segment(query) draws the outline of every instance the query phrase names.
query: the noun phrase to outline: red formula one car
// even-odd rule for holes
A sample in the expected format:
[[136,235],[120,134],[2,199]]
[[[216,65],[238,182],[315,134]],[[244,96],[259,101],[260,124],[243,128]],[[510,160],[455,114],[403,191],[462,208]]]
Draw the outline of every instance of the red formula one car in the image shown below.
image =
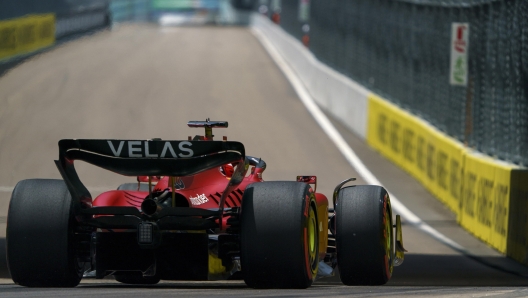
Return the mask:
[[[333,275],[334,269],[338,266],[342,282],[347,285],[382,285],[391,278],[393,267],[403,263],[404,253],[399,215],[394,226],[389,196],[383,187],[368,185],[343,187],[350,179],[338,184],[333,195],[333,208],[328,208],[328,199],[322,194],[315,192],[317,180],[315,176],[300,176],[294,181],[263,182],[262,176],[267,164],[261,159],[245,155],[243,143],[229,141],[213,141],[212,127],[228,127],[227,121],[189,121],[189,127],[205,127],[205,135],[178,141],[160,140],[59,140],[59,159],[55,162],[64,180],[33,179],[20,181],[14,189],[9,208],[7,230],[7,255],[9,271],[15,283],[25,286],[75,287],[85,275],[92,275],[100,279],[112,274],[118,282],[130,284],[154,284],[162,280],[194,280],[243,279],[248,286],[256,288],[306,288],[319,278]],[[138,183],[124,184],[93,199],[74,169],[74,160],[81,160],[122,175],[137,177]]]

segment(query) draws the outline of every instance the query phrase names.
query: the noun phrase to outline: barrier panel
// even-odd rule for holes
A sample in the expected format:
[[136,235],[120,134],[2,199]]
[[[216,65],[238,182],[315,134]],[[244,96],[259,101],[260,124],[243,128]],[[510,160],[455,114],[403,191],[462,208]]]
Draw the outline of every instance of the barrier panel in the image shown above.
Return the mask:
[[2,21],[0,21],[0,60],[6,58],[31,52],[53,45],[55,41],[55,14],[42,14],[40,15],[30,15],[23,17]]
[[367,142],[372,147],[416,178],[433,194],[454,212],[460,225],[480,239],[499,251],[528,266],[528,171],[515,165],[500,161],[477,152],[454,140],[419,118],[374,94],[370,94],[368,98],[369,102],[367,132]]
[[[502,164],[488,157],[478,154],[472,154],[468,153],[465,157],[463,189],[462,194],[463,194],[458,217],[460,224],[479,238],[492,246],[501,252],[506,253],[507,244],[508,222],[510,206],[511,172],[516,167],[506,164]],[[527,209],[524,213],[528,213]]]
[[462,180],[462,170],[464,158],[463,151],[463,145],[447,137],[426,122],[416,117],[404,110],[374,94],[370,94],[369,97],[367,141],[370,146],[378,150],[386,157],[402,168],[414,177],[451,209],[456,213],[459,208],[459,203]]

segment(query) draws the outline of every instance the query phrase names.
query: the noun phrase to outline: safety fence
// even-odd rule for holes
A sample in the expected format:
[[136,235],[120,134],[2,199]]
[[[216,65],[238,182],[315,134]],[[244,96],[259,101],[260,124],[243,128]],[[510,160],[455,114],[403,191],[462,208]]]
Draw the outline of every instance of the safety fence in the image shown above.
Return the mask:
[[[310,27],[310,49],[318,59],[399,106],[424,119],[450,136],[487,155],[525,166],[528,164],[528,2],[524,0],[354,0],[347,1],[328,0],[283,0],[280,11],[280,25],[299,40],[303,37],[302,27],[306,22]],[[310,9],[309,21],[299,19],[300,2],[309,2]],[[466,51],[461,55],[456,55],[455,49]]]
[[[433,194],[456,214],[459,223],[470,232],[499,251],[528,266],[528,170],[518,165],[498,160],[473,149],[407,109],[380,96],[380,92],[368,91],[375,88],[363,82],[362,86],[331,68],[324,65],[297,40],[292,35],[299,39],[300,33],[288,35],[264,17],[256,17],[253,25],[269,38],[280,53],[288,62],[320,106],[365,140],[375,149],[416,178]],[[285,6],[283,1],[280,21],[283,25]],[[313,49],[314,38],[312,34],[309,47]],[[447,73],[443,80],[450,81]]]

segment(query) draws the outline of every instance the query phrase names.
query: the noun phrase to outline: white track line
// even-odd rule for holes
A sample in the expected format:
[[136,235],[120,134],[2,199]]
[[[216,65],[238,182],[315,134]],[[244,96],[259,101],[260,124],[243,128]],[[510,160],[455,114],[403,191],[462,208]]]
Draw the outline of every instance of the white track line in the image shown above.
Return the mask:
[[[304,85],[290,66],[283,58],[276,48],[258,28],[252,27],[251,30],[290,82],[300,99],[319,125],[334,143],[349,163],[368,184],[377,185],[381,185],[381,183],[368,169],[317,105]],[[407,222],[448,246],[455,250],[468,255],[471,255],[467,249],[438,231],[423,221],[415,214],[401,203],[394,194],[389,192],[393,209],[403,217]]]
[[0,186],[0,192],[12,192],[14,188],[15,187],[12,187]]

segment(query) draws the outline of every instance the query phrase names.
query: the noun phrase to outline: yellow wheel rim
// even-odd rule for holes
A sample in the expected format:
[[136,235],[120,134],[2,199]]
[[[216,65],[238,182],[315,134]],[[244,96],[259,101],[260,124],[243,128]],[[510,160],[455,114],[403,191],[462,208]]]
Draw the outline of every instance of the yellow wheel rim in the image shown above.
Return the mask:
[[392,220],[390,211],[390,207],[387,208],[389,209],[384,211],[386,212],[384,217],[385,221],[385,229],[384,233],[385,239],[385,245],[387,268],[387,272],[389,279],[392,274],[393,266],[392,264],[393,260],[392,252],[393,246],[392,248],[393,239],[392,234],[393,236],[392,229],[393,229],[392,224]]
[[310,265],[313,274],[316,274],[317,268],[317,244],[318,246],[317,239],[317,222],[315,212],[312,207],[309,208],[308,225],[308,253]]

